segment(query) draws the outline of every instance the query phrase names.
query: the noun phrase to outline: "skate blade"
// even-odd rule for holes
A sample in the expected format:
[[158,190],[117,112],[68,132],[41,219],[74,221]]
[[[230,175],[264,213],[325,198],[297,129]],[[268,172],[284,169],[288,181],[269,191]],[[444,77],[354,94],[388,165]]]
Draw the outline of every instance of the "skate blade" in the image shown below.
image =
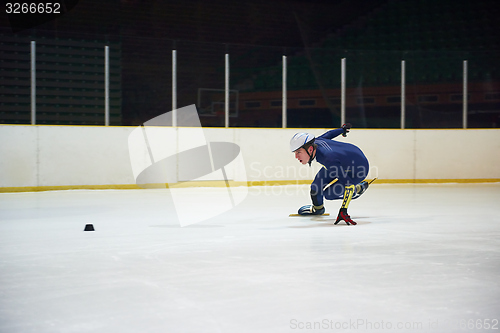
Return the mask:
[[325,214],[317,215],[312,215],[314,214],[306,215],[294,214],[290,214],[289,217],[304,216],[314,217],[315,216],[328,216],[331,214],[327,213],[323,213]]

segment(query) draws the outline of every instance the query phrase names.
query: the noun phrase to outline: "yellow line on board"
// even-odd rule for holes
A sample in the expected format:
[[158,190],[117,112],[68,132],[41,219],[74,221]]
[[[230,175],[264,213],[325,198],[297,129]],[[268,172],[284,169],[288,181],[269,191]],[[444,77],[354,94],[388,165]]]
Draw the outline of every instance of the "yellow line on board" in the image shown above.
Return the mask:
[[[135,189],[155,189],[178,188],[207,187],[227,187],[226,181],[197,181],[181,182],[173,184],[160,183],[152,184],[141,184],[140,186],[135,184],[99,185],[78,185],[56,186],[39,186],[17,187],[0,187],[0,193],[25,192],[57,191],[66,190],[112,190]],[[441,184],[450,183],[500,183],[500,178],[482,178],[480,179],[377,179],[376,184],[430,184],[437,183]],[[309,185],[313,180],[269,180],[267,181],[229,181],[229,187],[245,186],[249,187],[258,186],[302,185]]]
[[36,192],[47,191],[70,190],[87,190],[85,189],[94,190],[117,189],[139,189],[142,188],[134,184],[124,184],[120,185],[75,185],[53,186],[39,186],[17,187],[0,187],[0,193],[15,192]]
[[495,183],[500,182],[500,178],[478,178],[476,179],[377,179],[376,184],[398,184],[396,183],[405,184],[421,184],[444,183]]

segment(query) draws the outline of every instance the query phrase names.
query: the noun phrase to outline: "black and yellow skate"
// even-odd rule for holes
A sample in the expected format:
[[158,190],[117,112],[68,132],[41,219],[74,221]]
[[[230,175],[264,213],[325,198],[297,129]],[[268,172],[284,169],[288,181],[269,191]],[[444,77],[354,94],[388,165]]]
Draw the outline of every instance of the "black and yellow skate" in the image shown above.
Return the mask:
[[368,189],[369,185],[373,183],[377,178],[375,178],[370,181],[363,181],[355,186],[355,193],[352,198],[352,199],[356,199],[358,198]]

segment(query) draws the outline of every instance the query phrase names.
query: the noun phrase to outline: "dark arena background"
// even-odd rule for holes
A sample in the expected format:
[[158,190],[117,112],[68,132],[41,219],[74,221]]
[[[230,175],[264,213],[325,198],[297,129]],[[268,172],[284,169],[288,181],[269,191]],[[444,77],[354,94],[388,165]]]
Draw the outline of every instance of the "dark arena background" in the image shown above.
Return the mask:
[[[31,61],[33,41],[36,48],[36,124],[75,125],[105,125],[105,104],[108,103],[110,125],[138,125],[172,109],[174,99],[178,107],[196,104],[203,126],[225,126],[225,55],[229,60],[229,127],[310,127],[329,128],[339,126],[343,106],[345,111],[345,119],[359,128],[463,128],[465,115],[467,128],[498,128],[500,121],[500,5],[496,0],[425,0],[239,1],[81,0],[61,1],[61,15],[41,15],[24,13],[9,13],[6,5],[0,15],[0,124],[31,124],[33,103]],[[105,46],[109,46],[109,97],[105,93]],[[286,125],[283,121],[283,91],[286,91]],[[345,90],[342,85],[342,58],[345,64]],[[283,85],[284,56],[286,57],[286,90]],[[173,90],[173,71],[176,77],[175,97]],[[173,65],[174,49],[176,56],[175,72]]]

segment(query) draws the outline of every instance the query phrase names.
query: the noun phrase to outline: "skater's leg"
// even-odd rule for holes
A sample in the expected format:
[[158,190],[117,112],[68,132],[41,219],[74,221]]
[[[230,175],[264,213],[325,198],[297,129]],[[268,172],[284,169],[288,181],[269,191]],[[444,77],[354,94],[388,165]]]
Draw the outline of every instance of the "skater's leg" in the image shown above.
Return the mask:
[[355,190],[355,186],[354,185],[350,185],[345,187],[345,190],[342,205],[340,209],[335,223],[333,224],[337,224],[341,221],[345,221],[349,226],[349,224],[356,225],[357,223],[351,219],[347,212],[348,207],[350,202],[352,199]]

